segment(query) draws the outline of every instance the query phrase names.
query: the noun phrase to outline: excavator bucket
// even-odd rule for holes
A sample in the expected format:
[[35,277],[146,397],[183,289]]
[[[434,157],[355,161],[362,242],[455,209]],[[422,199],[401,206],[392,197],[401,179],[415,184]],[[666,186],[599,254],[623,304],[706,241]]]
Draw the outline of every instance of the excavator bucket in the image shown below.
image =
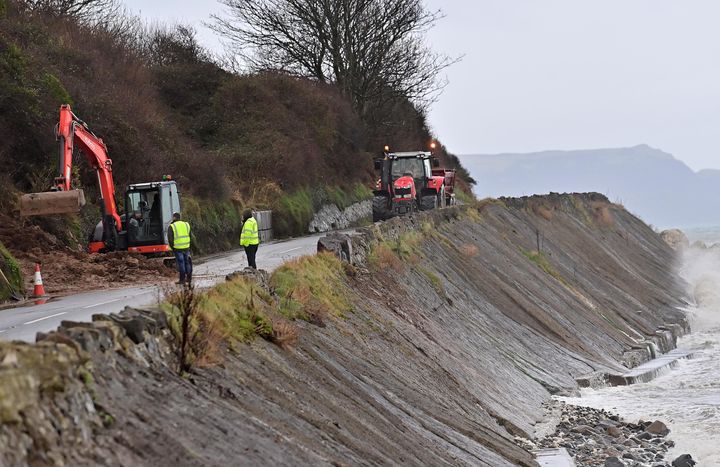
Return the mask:
[[21,216],[33,216],[57,214],[70,213],[77,213],[86,204],[83,190],[71,190],[65,191],[46,192],[26,194],[21,197],[20,202],[20,212]]

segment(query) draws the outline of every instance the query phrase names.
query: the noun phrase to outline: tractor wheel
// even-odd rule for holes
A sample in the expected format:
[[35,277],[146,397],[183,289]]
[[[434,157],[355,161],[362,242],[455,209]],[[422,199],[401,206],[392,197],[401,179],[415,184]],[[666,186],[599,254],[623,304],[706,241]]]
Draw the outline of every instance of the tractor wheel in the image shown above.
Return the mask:
[[428,195],[420,197],[420,210],[423,211],[431,210],[437,208],[437,196],[433,194]]
[[384,196],[375,196],[373,199],[372,206],[373,222],[383,221],[388,218],[388,198]]

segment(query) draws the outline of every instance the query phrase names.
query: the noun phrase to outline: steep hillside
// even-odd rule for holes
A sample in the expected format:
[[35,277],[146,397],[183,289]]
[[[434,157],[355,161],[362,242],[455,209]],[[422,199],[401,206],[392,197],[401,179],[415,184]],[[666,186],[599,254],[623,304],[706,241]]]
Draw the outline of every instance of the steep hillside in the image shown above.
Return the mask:
[[[71,103],[76,114],[108,145],[118,190],[129,183],[156,180],[169,173],[178,181],[184,197],[184,214],[193,221],[200,251],[207,252],[235,246],[243,207],[272,208],[277,236],[304,234],[315,210],[328,201],[343,206],[368,196],[374,182],[371,158],[385,143],[397,148],[425,148],[431,138],[424,116],[409,103],[396,109],[395,122],[387,128],[361,121],[335,87],[273,73],[241,75],[224,70],[197,44],[192,30],[179,26],[173,29],[145,27],[139,18],[119,17],[101,25],[27,9],[32,2],[0,0],[0,137],[5,143],[0,152],[0,163],[7,169],[0,174],[0,211],[12,211],[18,193],[47,190],[55,174],[57,148],[52,129],[56,123],[59,104]],[[78,218],[32,221],[69,244],[81,244],[98,217],[98,206],[92,205]],[[79,158],[75,183],[89,191],[87,198],[92,204],[97,197],[95,176]],[[442,150],[439,155],[450,165],[458,165],[457,159]]]
[[201,307],[193,349],[197,358],[189,372],[179,377],[172,328],[177,330],[176,309],[147,312],[127,310],[124,317],[96,317],[93,324],[67,323],[56,333],[41,337],[37,346],[0,343],[0,388],[6,388],[0,400],[0,462],[18,465],[59,461],[74,465],[100,462],[111,465],[221,465],[233,463],[287,465],[401,464],[408,465],[536,465],[531,454],[514,443],[514,435],[529,436],[550,394],[574,391],[576,378],[591,372],[617,371],[649,358],[650,342],[668,350],[687,325],[679,309],[685,286],[673,272],[674,253],[648,226],[598,194],[498,200],[473,207],[452,208],[375,225],[350,239],[352,266],[327,253],[286,265],[268,278],[238,275],[208,294]]
[[720,220],[720,176],[713,170],[694,172],[686,165],[669,154],[644,145],[630,148],[568,151],[551,151],[523,154],[477,155],[462,156],[463,162],[479,181],[475,191],[478,196],[517,196],[555,192],[596,191],[606,194],[610,199],[618,201],[648,222],[658,226],[668,227],[702,225],[718,225]]

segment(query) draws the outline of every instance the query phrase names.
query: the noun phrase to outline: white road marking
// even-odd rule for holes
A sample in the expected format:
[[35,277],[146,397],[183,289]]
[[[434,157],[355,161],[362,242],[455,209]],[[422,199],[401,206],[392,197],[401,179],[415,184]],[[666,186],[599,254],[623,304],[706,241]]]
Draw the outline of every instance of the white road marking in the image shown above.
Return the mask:
[[120,298],[119,298],[91,305],[85,306],[82,308],[85,309],[95,307],[111,303],[119,301],[124,299],[127,297],[122,297]]
[[66,314],[68,312],[61,312],[55,314],[44,317],[34,320],[23,323],[23,325],[27,325],[31,324],[48,319],[58,316]]
[[297,250],[302,248],[304,247],[296,247],[291,249],[279,252],[278,254],[282,254]]

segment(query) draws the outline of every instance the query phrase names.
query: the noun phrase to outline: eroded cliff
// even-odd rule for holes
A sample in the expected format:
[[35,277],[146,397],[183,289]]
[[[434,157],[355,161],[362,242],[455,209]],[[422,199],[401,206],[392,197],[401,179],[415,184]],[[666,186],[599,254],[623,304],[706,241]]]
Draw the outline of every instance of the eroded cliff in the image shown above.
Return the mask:
[[[514,435],[529,435],[543,414],[541,404],[553,393],[572,391],[586,374],[619,371],[650,357],[649,342],[662,349],[674,347],[674,338],[687,328],[684,315],[675,308],[683,303],[684,285],[673,272],[674,253],[655,232],[629,213],[598,195],[552,195],[541,197],[492,201],[379,223],[350,238],[335,239],[353,265],[342,265],[328,255],[322,259],[340,278],[333,291],[344,299],[338,311],[326,302],[292,322],[299,330],[297,343],[281,346],[259,338],[246,343],[227,339],[215,363],[195,367],[191,373],[178,377],[172,336],[162,311],[129,311],[113,320],[100,316],[91,324],[68,323],[35,346],[0,343],[0,388],[10,395],[0,402],[0,464],[215,465],[242,464],[307,465],[405,464],[410,465],[536,465],[531,454],[514,444]],[[259,284],[266,301],[294,300],[292,291],[281,296],[269,286]],[[228,315],[248,304],[229,301]],[[23,399],[21,407],[4,401]],[[241,275],[232,281],[254,281]]]

